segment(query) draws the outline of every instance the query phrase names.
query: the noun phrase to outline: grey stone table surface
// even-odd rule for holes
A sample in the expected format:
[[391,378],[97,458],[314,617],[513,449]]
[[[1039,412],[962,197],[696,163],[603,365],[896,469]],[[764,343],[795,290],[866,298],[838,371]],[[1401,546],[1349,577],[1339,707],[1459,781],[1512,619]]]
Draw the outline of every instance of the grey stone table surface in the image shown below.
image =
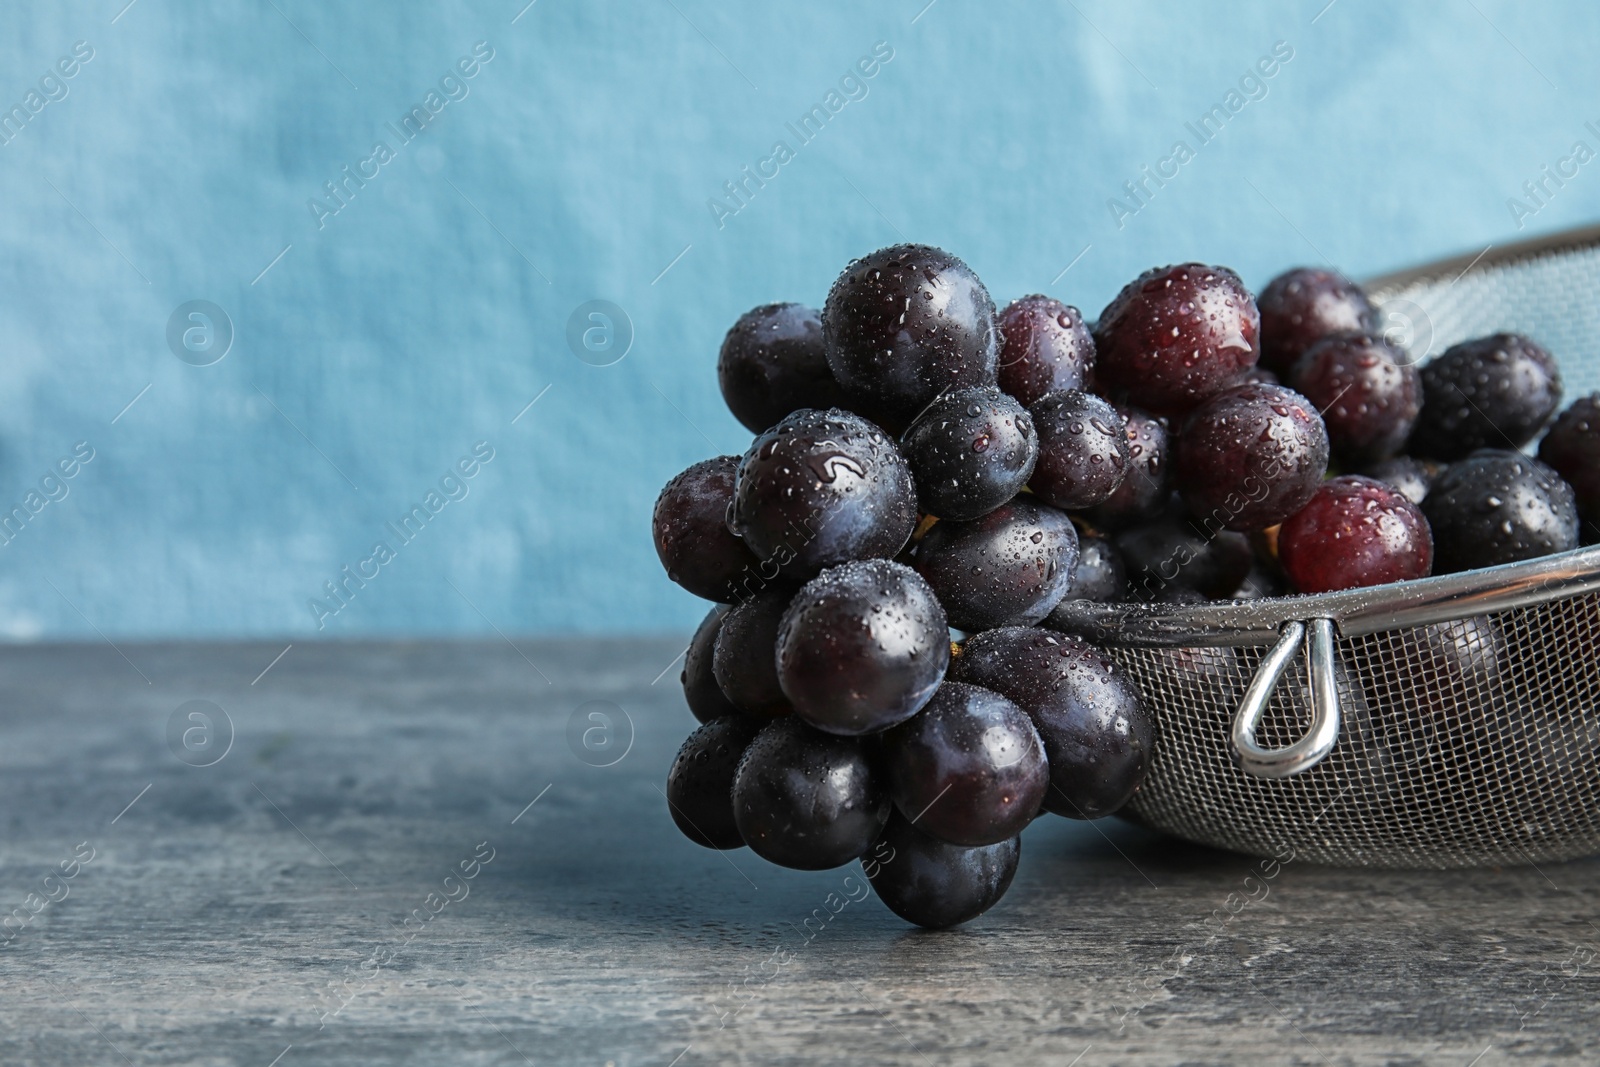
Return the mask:
[[866,894],[858,868],[806,874],[695,847],[675,833],[660,790],[674,748],[693,725],[676,683],[679,639],[293,644],[193,644],[45,645],[2,649],[0,907],[0,1064],[374,1065],[815,1063],[1304,1064],[1600,1062],[1600,864],[1456,872],[1344,871],[1290,863],[1263,879],[1255,860],[1167,840],[1113,819],[1092,825],[1045,818],[1026,832],[1021,870],[1006,900],[966,928],[933,934],[909,928]]

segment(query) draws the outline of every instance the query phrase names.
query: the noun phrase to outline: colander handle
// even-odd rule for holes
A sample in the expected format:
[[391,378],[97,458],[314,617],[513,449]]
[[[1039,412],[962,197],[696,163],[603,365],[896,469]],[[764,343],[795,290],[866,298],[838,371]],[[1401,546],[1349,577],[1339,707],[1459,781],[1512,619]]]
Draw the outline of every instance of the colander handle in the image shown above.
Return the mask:
[[[1301,773],[1317,765],[1334,747],[1340,730],[1340,711],[1335,672],[1334,627],[1332,619],[1318,618],[1307,622],[1291,621],[1282,628],[1278,642],[1265,657],[1244,696],[1233,723],[1232,742],[1235,759],[1245,773],[1262,778],[1279,779]],[[1312,722],[1305,736],[1285,748],[1265,749],[1256,742],[1256,731],[1266,707],[1302,643],[1306,654]]]

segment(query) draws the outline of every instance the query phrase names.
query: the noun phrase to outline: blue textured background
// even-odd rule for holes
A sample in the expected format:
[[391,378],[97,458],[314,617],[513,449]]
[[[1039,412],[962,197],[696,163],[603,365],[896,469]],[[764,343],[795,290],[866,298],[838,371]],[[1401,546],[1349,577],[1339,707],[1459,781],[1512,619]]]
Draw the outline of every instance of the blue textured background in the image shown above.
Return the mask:
[[[323,633],[655,630],[691,626],[704,608],[661,575],[646,532],[654,494],[671,474],[706,454],[743,451],[748,438],[720,404],[713,363],[722,332],[747,307],[776,298],[817,302],[848,258],[904,238],[939,244],[968,259],[1000,300],[1042,290],[1097,313],[1122,282],[1151,264],[1195,258],[1232,265],[1255,287],[1290,264],[1328,261],[1356,277],[1600,217],[1600,161],[1587,166],[1519,229],[1506,202],[1600,123],[1600,8],[1490,0],[1398,5],[1387,0],[1187,6],[1090,0],[993,11],[968,0],[737,6],[689,0],[621,4],[562,0],[380,4],[76,0],[8,6],[0,17],[0,107],[17,106],[78,40],[95,55],[0,150],[0,503],[17,504],[78,440],[96,454],[0,551],[0,631],[14,636],[316,634],[310,600],[346,564],[355,565],[476,441],[490,441],[496,458],[323,629]],[[565,342],[568,315],[593,297],[623,306],[637,334],[626,359],[604,368],[579,361]],[[179,361],[164,338],[174,308],[198,298],[224,307],[237,333],[226,359],[205,368]],[[805,146],[786,130],[881,40],[894,58]],[[1208,145],[1185,130],[1281,40],[1294,55]],[[409,145],[387,130],[481,40],[495,55]],[[1196,156],[1119,229],[1106,202],[1182,138]],[[321,229],[307,202],[383,139],[395,156]],[[707,201],[783,139],[796,157],[720,227]]]

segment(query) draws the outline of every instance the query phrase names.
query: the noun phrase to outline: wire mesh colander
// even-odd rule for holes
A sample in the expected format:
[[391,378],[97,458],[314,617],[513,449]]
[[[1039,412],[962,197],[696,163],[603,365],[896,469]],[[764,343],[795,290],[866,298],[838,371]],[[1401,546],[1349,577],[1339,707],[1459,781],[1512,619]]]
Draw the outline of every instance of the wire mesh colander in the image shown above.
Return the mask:
[[[1158,735],[1148,777],[1125,812],[1141,823],[1198,843],[1257,854],[1352,866],[1448,868],[1561,860],[1600,852],[1600,547],[1537,560],[1364,590],[1223,604],[1068,604],[1051,621],[1102,643],[1132,678],[1157,717]],[[1513,329],[1539,339],[1560,358],[1569,396],[1594,389],[1600,357],[1600,226],[1377,279],[1367,287],[1413,355],[1424,358],[1466,338]]]

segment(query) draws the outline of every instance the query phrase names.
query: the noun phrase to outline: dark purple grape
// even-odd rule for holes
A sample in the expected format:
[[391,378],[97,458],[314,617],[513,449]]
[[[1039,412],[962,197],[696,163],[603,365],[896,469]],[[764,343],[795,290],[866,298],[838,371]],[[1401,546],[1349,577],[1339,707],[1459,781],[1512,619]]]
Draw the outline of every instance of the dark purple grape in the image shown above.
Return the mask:
[[1108,538],[1090,534],[1079,534],[1079,555],[1073,579],[1062,601],[1077,599],[1099,602],[1113,602],[1125,599],[1128,591],[1126,573],[1121,554]]
[[1020,836],[992,845],[970,848],[950,844],[920,831],[896,812],[869,854],[862,857],[862,866],[875,892],[895,914],[911,923],[931,929],[945,929],[974,919],[998,902],[1012,883],[1021,851]]
[[1421,505],[1434,534],[1436,573],[1445,574],[1535,558],[1575,548],[1579,543],[1579,523],[1573,490],[1551,467],[1515,452],[1485,449],[1451,465],[1436,482]]
[[726,519],[733,494],[738,457],[721,456],[696,463],[673,478],[661,492],[655,504],[652,527],[655,548],[669,578],[693,594],[714,601],[728,602],[734,599],[734,583],[760,563],[744,542],[727,528]]
[[1379,318],[1378,311],[1359,287],[1333,271],[1310,268],[1294,268],[1274,278],[1259,295],[1261,362],[1265,368],[1280,375],[1288,374],[1298,359],[1317,342],[1330,335],[1348,332],[1371,333],[1377,329]]
[[948,614],[950,625],[971,632],[1004,625],[1030,625],[1043,619],[1061,599],[1072,581],[1078,554],[1077,534],[1070,519],[1063,513],[1024,495],[979,519],[962,522],[942,520],[933,525],[916,544],[915,569],[928,581]]
[[947,519],[974,519],[1010,500],[1025,485],[1034,468],[1038,444],[1030,414],[1017,401],[993,386],[956,390],[939,397],[923,409],[902,438],[900,447],[914,475],[921,511]]
[[1292,583],[1301,593],[1314,593],[1377,585],[1426,577],[1432,572],[1433,542],[1428,523],[1420,508],[1395,488],[1363,476],[1352,475],[1328,479],[1316,492],[1308,504],[1284,522],[1278,536],[1279,560]]
[[1580,516],[1585,526],[1583,539],[1587,544],[1600,540],[1600,394],[1592,394],[1576,401],[1561,414],[1539,445],[1539,458],[1563,477],[1573,488]]
[[827,570],[804,586],[788,606],[777,636],[777,676],[797,715],[815,727],[838,735],[857,735],[882,731],[916,714],[928,702],[943,679],[950,653],[948,626],[944,610],[926,581],[910,568],[892,561],[854,561]]
[[1216,396],[1189,414],[1180,433],[1175,465],[1176,484],[1190,511],[1204,522],[1239,531],[1263,529],[1280,523],[1307,504],[1324,477],[1329,459],[1328,435],[1321,418],[1307,399],[1287,388],[1262,385],[1239,385]]
[[717,370],[722,394],[731,412],[751,432],[761,434],[798,409],[823,409],[844,406],[844,395],[827,364],[820,313],[797,303],[778,303],[760,306],[742,315],[725,337],[719,355]]
[[1462,458],[1479,449],[1519,448],[1534,438],[1559,408],[1562,394],[1561,376],[1553,356],[1536,342],[1517,334],[1503,333],[1454,345],[1421,369],[1422,409],[1410,441],[1410,451],[1416,455],[1446,461]]
[[1031,295],[1012,302],[997,317],[999,340],[998,380],[1000,388],[1027,407],[1047,393],[1067,389],[1091,389],[1095,355],[1094,340],[1078,309],[1044,295]]
[[713,666],[715,641],[720,631],[722,619],[728,609],[720,605],[713,608],[700,623],[685,653],[683,669],[680,676],[687,704],[695,718],[703,724],[740,712],[723,693],[716,679]]
[[1169,433],[1166,419],[1126,406],[1116,408],[1124,423],[1124,431],[1128,444],[1130,462],[1127,476],[1108,499],[1086,512],[1086,518],[1101,529],[1113,531],[1159,517],[1165,510],[1171,495]]
[[741,837],[759,856],[782,866],[804,870],[820,870],[839,866],[866,853],[885,825],[892,807],[886,786],[872,764],[862,740],[820,732],[793,716],[767,724],[749,745],[737,769],[733,790],[735,821]]
[[1059,508],[1077,511],[1107,502],[1129,474],[1131,459],[1124,418],[1107,401],[1077,389],[1047,394],[1028,408],[1038,436],[1038,458],[1028,487],[1043,500]]
[[945,682],[921,712],[887,732],[883,738],[883,752],[891,796],[898,810],[921,830],[953,844],[975,846],[995,844],[1018,835],[1039,811],[1050,779],[1042,742],[1029,716],[1016,704],[993,691],[957,682]]
[[1259,315],[1254,301],[1236,274],[1226,268],[1189,263],[1152,269],[1124,287],[1103,312],[1095,328],[1097,387],[1148,411],[1176,415],[1188,411],[1227,386],[1258,361]]
[[1412,502],[1420,505],[1433,483],[1444,468],[1438,464],[1408,456],[1398,456],[1370,466],[1360,473],[1396,488]]
[[822,313],[828,364],[852,402],[850,406],[897,433],[904,429],[930,401],[949,389],[996,384],[997,340],[994,303],[976,274],[961,260],[937,248],[907,244],[881,249],[851,263],[831,287]]
[[1420,411],[1420,389],[1417,372],[1406,353],[1378,336],[1367,334],[1345,334],[1321,339],[1304,354],[1291,372],[1290,384],[1321,412],[1328,434],[1332,456],[1349,465],[1369,464],[1389,458],[1405,445]]
[[793,587],[785,584],[767,587],[750,599],[732,607],[723,618],[713,646],[712,666],[715,679],[728,701],[743,713],[760,718],[771,718],[789,714],[793,709],[780,684],[776,666],[776,648],[780,623],[794,593]]
[[1036,628],[1010,627],[975,635],[967,641],[951,672],[954,679],[998,691],[1029,713],[1043,741],[1052,783],[1044,802],[1045,810],[1075,818],[1097,818],[1114,813],[1136,793],[1147,771],[1154,741],[1154,720],[1125,675],[1104,652],[1079,637]]
[[1231,596],[1234,600],[1254,600],[1285,595],[1289,592],[1286,582],[1272,567],[1264,563],[1259,558],[1253,561],[1250,569],[1245,578]]
[[1192,589],[1209,599],[1229,598],[1248,574],[1254,557],[1247,536],[1231,531],[1198,529],[1194,521],[1185,516],[1169,516],[1116,534],[1113,541],[1124,559],[1131,599],[1145,601],[1159,599],[1163,590],[1174,587]]
[[742,847],[744,842],[735,823],[733,793],[735,773],[746,748],[761,728],[761,723],[736,715],[715,720],[701,726],[689,736],[680,749],[669,772],[665,791],[672,817],[678,827],[690,840],[709,848],[724,850]]
[[728,525],[762,561],[740,584],[759,584],[777,574],[804,581],[828,566],[858,558],[893,558],[907,542],[916,524],[915,490],[909,468],[893,440],[874,424],[847,411],[795,411],[755,441],[738,465],[733,502],[727,513]]

